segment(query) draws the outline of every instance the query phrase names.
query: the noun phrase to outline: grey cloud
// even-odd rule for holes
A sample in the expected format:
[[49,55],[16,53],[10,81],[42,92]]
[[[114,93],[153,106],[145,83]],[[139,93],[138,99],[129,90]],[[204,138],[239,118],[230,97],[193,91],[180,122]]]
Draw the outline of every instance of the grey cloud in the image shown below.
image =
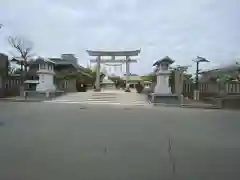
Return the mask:
[[198,55],[205,56],[209,58],[215,64],[235,57],[239,55],[240,36],[238,31],[239,27],[237,20],[240,16],[238,8],[240,4],[239,0],[223,0],[219,1],[215,0],[172,0],[168,1],[150,0],[101,0],[90,1],[86,0],[53,0],[49,1],[45,0],[22,0],[21,2],[16,0],[7,1],[1,2],[0,13],[0,24],[2,21],[5,25],[4,31],[0,33],[0,48],[7,52],[9,48],[6,42],[6,36],[10,34],[23,35],[34,42],[36,53],[46,56],[57,56],[63,53],[76,53],[82,64],[86,64],[89,58],[85,52],[86,49],[129,49],[142,48],[140,63],[132,68],[138,72],[146,72],[151,71],[152,62],[164,56],[168,55],[177,60],[179,64],[192,64],[191,59]]

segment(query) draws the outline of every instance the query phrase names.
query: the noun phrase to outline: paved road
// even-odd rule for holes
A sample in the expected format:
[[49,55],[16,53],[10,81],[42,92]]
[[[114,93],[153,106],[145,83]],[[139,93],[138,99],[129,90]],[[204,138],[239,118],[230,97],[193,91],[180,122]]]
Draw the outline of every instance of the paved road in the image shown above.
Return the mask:
[[182,179],[225,180],[240,179],[240,113],[236,111],[228,111],[193,109],[167,108],[124,108],[120,106],[83,106],[72,104],[22,103],[7,103],[0,103],[0,180],[69,180],[73,179],[94,180],[155,180]]

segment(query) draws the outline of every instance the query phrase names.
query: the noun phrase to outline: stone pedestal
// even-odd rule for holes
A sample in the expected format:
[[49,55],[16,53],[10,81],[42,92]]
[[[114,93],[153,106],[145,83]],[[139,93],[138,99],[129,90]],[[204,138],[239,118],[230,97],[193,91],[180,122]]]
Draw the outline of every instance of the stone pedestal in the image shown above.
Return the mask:
[[151,96],[151,102],[154,104],[174,104],[172,105],[180,104],[180,101],[177,95],[173,94],[160,94],[152,93]]
[[168,71],[160,71],[156,73],[157,77],[157,83],[154,89],[154,93],[159,94],[171,94],[171,87],[169,85],[169,79],[170,71],[166,70]]

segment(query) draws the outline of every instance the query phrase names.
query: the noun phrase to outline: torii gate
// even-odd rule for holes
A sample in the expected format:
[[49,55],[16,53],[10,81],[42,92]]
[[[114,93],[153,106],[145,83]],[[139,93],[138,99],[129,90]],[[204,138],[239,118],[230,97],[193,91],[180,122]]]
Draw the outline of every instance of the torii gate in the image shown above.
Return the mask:
[[[128,51],[97,51],[87,50],[88,55],[96,57],[96,59],[92,60],[89,61],[97,63],[96,76],[96,91],[100,91],[100,73],[101,63],[126,63],[126,88],[130,87],[128,85],[130,73],[130,63],[136,63],[137,61],[138,60],[134,59],[129,58],[133,56],[138,56],[140,52],[140,50]],[[123,59],[117,60],[115,59],[116,55],[118,57],[126,57]],[[106,57],[111,57],[111,59],[104,59],[100,58],[103,56]]]

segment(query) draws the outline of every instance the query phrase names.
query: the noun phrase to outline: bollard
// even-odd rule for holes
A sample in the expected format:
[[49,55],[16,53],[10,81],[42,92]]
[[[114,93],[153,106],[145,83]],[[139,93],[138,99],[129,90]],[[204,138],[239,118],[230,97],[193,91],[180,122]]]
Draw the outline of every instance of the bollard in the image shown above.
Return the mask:
[[155,95],[153,93],[151,98],[153,99],[151,99],[152,103],[155,103]]
[[199,100],[199,91],[198,90],[194,90],[194,100]]
[[24,97],[26,101],[27,99],[27,93],[28,92],[24,91]]
[[180,96],[180,103],[181,105],[184,104],[184,97],[182,93]]

